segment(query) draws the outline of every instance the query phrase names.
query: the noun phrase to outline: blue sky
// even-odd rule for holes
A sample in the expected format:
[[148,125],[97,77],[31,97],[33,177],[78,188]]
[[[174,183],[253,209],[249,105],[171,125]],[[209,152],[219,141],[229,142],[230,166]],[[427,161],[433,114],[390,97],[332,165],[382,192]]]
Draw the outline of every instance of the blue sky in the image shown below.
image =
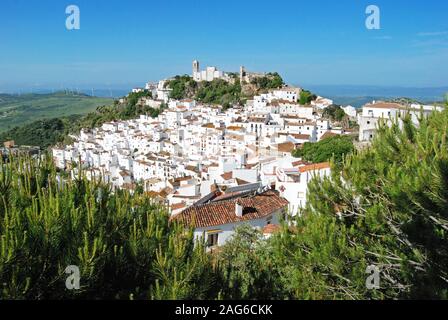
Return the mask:
[[[312,1],[292,0],[265,1],[261,0],[87,0],[1,0],[0,5],[0,89],[24,86],[120,86],[135,85],[177,74],[190,73],[192,59],[199,59],[202,67],[212,65],[227,71],[235,71],[244,64],[249,71],[279,71],[288,83],[323,85],[370,85],[431,87],[448,85],[448,1],[434,0],[316,0]],[[381,9],[381,30],[369,30],[365,27],[366,7],[373,4]],[[68,31],[65,26],[66,15],[65,8],[73,3],[80,8],[81,29]]]

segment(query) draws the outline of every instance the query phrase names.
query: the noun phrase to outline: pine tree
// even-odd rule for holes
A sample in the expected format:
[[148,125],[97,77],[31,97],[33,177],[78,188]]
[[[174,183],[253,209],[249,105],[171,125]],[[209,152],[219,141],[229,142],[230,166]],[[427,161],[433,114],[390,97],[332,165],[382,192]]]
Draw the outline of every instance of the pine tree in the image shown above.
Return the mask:
[[[310,185],[308,202],[294,232],[286,231],[278,239],[278,251],[290,252],[289,259],[301,269],[295,272],[295,287],[307,291],[294,296],[301,297],[316,297],[345,298],[447,298],[448,246],[447,238],[448,216],[448,153],[446,139],[448,124],[448,111],[434,113],[428,117],[420,117],[418,126],[414,125],[409,115],[391,125],[382,123],[370,148],[354,153],[346,158],[341,171],[334,167],[332,178],[316,179]],[[380,270],[381,285],[379,290],[367,290],[365,284],[366,277],[365,270],[368,265],[376,265]],[[309,279],[315,283],[315,289],[310,293]]]
[[[65,178],[55,168],[49,156],[38,159],[24,157],[14,158],[0,164],[0,299],[53,299],[76,298],[96,299],[105,298],[111,299],[184,298],[204,298],[210,282],[199,280],[209,276],[211,267],[209,258],[201,246],[194,246],[192,234],[169,222],[166,208],[156,203],[143,192],[112,191],[109,186],[100,182],[87,180],[81,170],[78,177],[73,180]],[[64,270],[70,265],[78,266],[81,273],[79,290],[68,290],[65,285],[67,275]],[[163,288],[165,294],[155,294],[155,288]],[[165,259],[169,262],[169,267],[160,263]]]

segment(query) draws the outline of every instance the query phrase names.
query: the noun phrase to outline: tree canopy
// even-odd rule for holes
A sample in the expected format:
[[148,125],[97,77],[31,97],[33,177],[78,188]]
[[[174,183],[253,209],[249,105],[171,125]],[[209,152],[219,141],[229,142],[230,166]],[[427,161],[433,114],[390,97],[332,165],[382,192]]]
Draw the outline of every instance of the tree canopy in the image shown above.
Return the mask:
[[[243,94],[242,86],[246,85],[240,83],[237,72],[229,74],[234,81],[228,82],[222,79],[215,79],[212,81],[195,82],[189,75],[177,76],[167,82],[166,86],[172,89],[170,97],[178,100],[186,98],[193,98],[203,103],[218,104],[227,108],[235,104],[241,105],[248,97]],[[284,83],[282,77],[276,72],[268,73],[266,75],[252,79],[251,84],[256,86],[256,92],[281,87]]]
[[322,140],[316,143],[312,143],[308,142],[304,143],[302,147],[293,151],[292,155],[314,163],[326,162],[332,159],[337,164],[341,163],[345,155],[347,155],[352,152],[353,152],[354,148],[352,138],[348,136],[343,136],[338,135]]
[[232,84],[220,79],[216,79],[210,82],[203,82],[199,88],[195,96],[198,101],[205,103],[225,105],[234,104],[239,104],[241,101],[241,86],[238,79],[234,81],[236,82]]
[[[61,181],[61,177],[55,169],[50,157],[45,157],[42,161],[28,158],[11,159],[6,163],[0,163],[0,299],[62,299],[72,298],[95,299],[203,299],[217,294],[209,291],[212,283],[209,257],[200,245],[194,246],[192,232],[178,225],[169,222],[166,208],[156,203],[138,188],[134,194],[119,190],[112,191],[109,186],[99,182],[89,181],[81,173],[73,180]],[[80,290],[67,290],[65,283],[67,276],[64,270],[69,266],[78,266],[80,271]]]
[[[347,253],[328,256],[334,263],[317,265],[323,268],[339,264],[341,268],[332,270],[330,278],[322,280],[325,288],[337,288],[338,295],[358,297],[419,298],[447,299],[448,245],[447,241],[448,219],[448,152],[446,140],[448,121],[448,110],[421,119],[417,128],[409,117],[405,117],[401,125],[397,122],[390,126],[382,124],[371,147],[348,156],[341,170],[335,170],[331,179],[315,180],[310,186],[307,206],[303,213],[306,218],[298,222],[301,229],[306,231],[313,227],[313,221],[323,224],[320,233],[320,241],[314,252],[328,252],[325,247],[331,243],[339,250],[346,250]],[[381,272],[381,289],[366,293],[361,274],[367,265],[377,265]]]
[[309,104],[313,101],[317,99],[317,96],[311,92],[307,90],[302,90],[299,97],[299,102],[301,105],[305,105]]
[[170,96],[171,98],[179,100],[187,97],[187,89],[191,90],[195,90],[197,86],[197,84],[193,79],[193,78],[187,75],[179,76],[179,75],[174,77],[174,79],[168,81],[165,85],[170,88],[172,89]]
[[57,118],[35,121],[19,127],[16,127],[6,132],[0,134],[0,141],[5,141],[11,139],[13,139],[17,145],[26,145],[39,146],[44,148],[54,144],[57,141],[61,140],[66,132],[66,128],[68,125],[68,121],[76,121],[80,116],[72,116],[65,118]]
[[343,109],[338,105],[334,105],[334,104],[325,108],[322,115],[326,118],[332,120],[330,121],[334,121],[341,122],[344,118],[348,117],[347,116]]
[[257,85],[259,89],[265,90],[267,89],[271,89],[280,88],[284,83],[283,79],[282,78],[277,72],[272,72],[274,73],[268,73],[264,76],[260,77],[256,77],[251,80],[251,83]]

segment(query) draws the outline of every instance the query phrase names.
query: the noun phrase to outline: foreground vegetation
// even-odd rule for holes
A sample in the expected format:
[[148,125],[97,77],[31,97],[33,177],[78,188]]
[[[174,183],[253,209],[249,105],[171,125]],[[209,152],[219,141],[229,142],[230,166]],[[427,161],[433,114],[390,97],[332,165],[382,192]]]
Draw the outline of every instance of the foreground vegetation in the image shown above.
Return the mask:
[[[107,185],[88,181],[80,175],[73,181],[61,181],[52,163],[47,160],[40,161],[29,159],[14,159],[0,167],[0,299],[9,299],[118,298],[122,299],[154,298],[161,299],[180,298],[182,299],[210,297],[209,258],[200,245],[194,248],[191,233],[173,224],[169,224],[167,210],[137,190],[134,195],[119,191],[113,194]],[[70,264],[81,268],[80,290],[67,290],[65,284],[66,275],[64,271]]]
[[[448,192],[448,149],[446,135],[448,124],[448,110],[422,120],[418,129],[406,117],[402,131],[398,125],[380,128],[371,147],[345,156],[339,166],[333,166],[332,176],[322,179],[314,178],[309,187],[307,205],[290,226],[283,224],[280,231],[267,240],[256,230],[243,225],[229,242],[217,252],[208,255],[201,245],[194,246],[192,231],[169,223],[167,210],[139,190],[132,195],[125,191],[111,192],[107,185],[87,181],[81,174],[73,181],[62,181],[50,160],[14,159],[0,167],[0,299],[88,298],[150,299],[448,299]],[[69,265],[78,265],[81,272],[80,290],[66,290],[64,269]],[[369,289],[366,285],[369,265],[379,269],[379,289]]]
[[[245,232],[230,243],[223,250],[231,279],[240,280],[239,290],[233,291],[232,298],[328,299],[448,299],[448,176],[448,148],[446,137],[448,122],[448,110],[422,120],[418,129],[406,117],[402,131],[398,125],[380,128],[372,147],[346,157],[340,168],[333,166],[332,176],[324,179],[314,179],[309,187],[307,204],[295,222],[294,227],[283,226],[283,230],[265,244],[255,232]],[[369,266],[379,269],[379,289],[370,289],[366,286]]]

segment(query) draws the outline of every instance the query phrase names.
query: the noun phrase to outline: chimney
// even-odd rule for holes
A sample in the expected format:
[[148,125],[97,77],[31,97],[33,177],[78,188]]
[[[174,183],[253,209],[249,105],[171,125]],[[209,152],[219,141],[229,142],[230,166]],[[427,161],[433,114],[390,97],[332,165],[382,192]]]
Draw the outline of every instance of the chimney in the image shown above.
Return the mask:
[[217,182],[213,183],[210,187],[210,192],[219,192],[220,190],[217,184],[215,183]]
[[4,143],[4,147],[7,148],[13,148],[15,145],[15,141],[13,140],[9,140],[11,141],[5,141]]
[[235,213],[237,217],[242,217],[243,213],[243,208],[242,203],[241,205],[238,199],[235,203]]

